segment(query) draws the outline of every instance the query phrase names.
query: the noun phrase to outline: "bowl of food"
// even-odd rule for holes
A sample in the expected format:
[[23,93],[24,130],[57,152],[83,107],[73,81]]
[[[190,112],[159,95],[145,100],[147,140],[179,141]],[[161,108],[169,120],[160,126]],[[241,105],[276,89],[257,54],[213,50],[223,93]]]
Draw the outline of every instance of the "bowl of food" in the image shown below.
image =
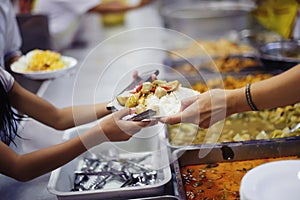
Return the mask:
[[11,66],[11,70],[17,74],[21,74],[28,78],[36,80],[40,80],[56,78],[64,74],[73,68],[77,65],[77,61],[74,57],[62,56],[60,53],[48,50],[41,50],[37,49],[27,53],[27,54],[22,56],[18,61],[14,62]]

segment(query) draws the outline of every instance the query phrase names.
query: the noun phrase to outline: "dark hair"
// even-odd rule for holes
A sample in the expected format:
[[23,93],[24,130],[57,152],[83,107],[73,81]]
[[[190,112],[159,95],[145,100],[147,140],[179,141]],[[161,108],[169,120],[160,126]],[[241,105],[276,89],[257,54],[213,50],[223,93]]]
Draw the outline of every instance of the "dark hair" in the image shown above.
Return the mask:
[[11,107],[9,99],[8,94],[4,88],[4,87],[1,81],[0,82],[0,133],[1,141],[8,145],[10,145],[11,142],[15,144],[16,145],[14,141],[15,136],[20,137],[17,133],[18,129],[18,125],[19,123],[23,118],[23,116],[19,114]]

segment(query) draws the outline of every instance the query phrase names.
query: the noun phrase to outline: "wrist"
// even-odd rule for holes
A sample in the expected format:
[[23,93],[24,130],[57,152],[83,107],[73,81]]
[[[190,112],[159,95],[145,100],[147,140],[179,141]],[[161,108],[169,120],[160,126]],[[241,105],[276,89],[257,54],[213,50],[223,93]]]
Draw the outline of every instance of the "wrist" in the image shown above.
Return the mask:
[[239,88],[237,89],[231,90],[227,90],[226,93],[227,112],[227,116],[231,115],[231,114],[243,112],[251,110],[250,109],[250,107],[248,105],[245,93],[245,88]]
[[247,84],[245,88],[245,92],[246,98],[248,104],[251,109],[251,110],[256,111],[258,111],[258,109],[254,103],[252,99],[251,91],[250,87],[251,89],[251,84]]
[[92,127],[83,134],[81,135],[80,136],[81,141],[86,148],[87,149],[89,149],[102,143],[108,141],[108,140],[105,134],[104,134],[102,126],[99,124],[96,125]]

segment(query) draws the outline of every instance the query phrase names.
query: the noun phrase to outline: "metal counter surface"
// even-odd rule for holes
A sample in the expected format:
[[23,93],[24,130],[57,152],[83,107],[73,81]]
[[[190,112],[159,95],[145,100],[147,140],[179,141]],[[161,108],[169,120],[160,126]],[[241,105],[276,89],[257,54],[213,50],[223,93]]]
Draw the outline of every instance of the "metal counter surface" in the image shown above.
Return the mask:
[[[139,27],[162,27],[162,22],[155,3],[134,11],[131,11],[126,14],[126,21],[124,25],[116,27],[109,27],[105,28],[101,25],[100,17],[95,14],[87,14],[84,19],[83,28],[84,31],[80,33],[80,38],[84,41],[83,46],[76,48],[64,50],[63,54],[77,58],[79,62],[78,67],[70,73],[56,79],[43,82],[37,91],[33,88],[34,92],[46,99],[58,107],[62,107],[74,104],[83,104],[90,103],[89,95],[95,93],[94,88],[89,87],[91,83],[93,74],[93,69],[103,71],[104,69],[102,65],[103,61],[99,60],[99,57],[104,57],[110,54],[115,49],[107,49],[103,51],[95,53],[86,60],[84,59],[96,45],[107,38],[120,32]],[[0,199],[21,200],[57,200],[56,196],[47,192],[47,186],[50,176],[50,172],[31,181],[23,183],[14,180],[3,175],[0,175]],[[62,142],[62,133],[46,126],[31,119],[24,123],[20,135],[29,140],[24,140],[16,139],[17,147],[12,147],[17,153],[22,154],[27,153],[32,151]],[[111,77],[105,77],[103,81],[104,84],[97,99],[101,99],[101,102],[110,100],[109,93],[111,95],[113,76],[119,75],[131,67],[125,62],[121,70],[115,69]],[[86,64],[89,68],[80,72],[80,78],[86,80],[77,87],[76,82],[78,73],[84,60]],[[114,46],[117,49],[123,45],[119,40]],[[74,86],[80,95],[74,99]],[[140,56],[138,60],[141,64],[146,57]]]

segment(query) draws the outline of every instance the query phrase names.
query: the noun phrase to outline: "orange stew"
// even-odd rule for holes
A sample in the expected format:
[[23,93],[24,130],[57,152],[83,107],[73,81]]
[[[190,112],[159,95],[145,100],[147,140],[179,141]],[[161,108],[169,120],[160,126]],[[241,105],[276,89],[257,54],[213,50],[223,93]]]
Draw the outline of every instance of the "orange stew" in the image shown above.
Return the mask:
[[241,161],[225,162],[216,163],[210,164],[206,164],[192,165],[181,167],[181,171],[182,177],[187,199],[200,200],[236,200],[240,199],[239,192],[240,183],[243,176],[251,169],[261,164],[272,161],[280,160],[295,159],[299,158],[296,156],[290,156],[288,157],[270,158]]

